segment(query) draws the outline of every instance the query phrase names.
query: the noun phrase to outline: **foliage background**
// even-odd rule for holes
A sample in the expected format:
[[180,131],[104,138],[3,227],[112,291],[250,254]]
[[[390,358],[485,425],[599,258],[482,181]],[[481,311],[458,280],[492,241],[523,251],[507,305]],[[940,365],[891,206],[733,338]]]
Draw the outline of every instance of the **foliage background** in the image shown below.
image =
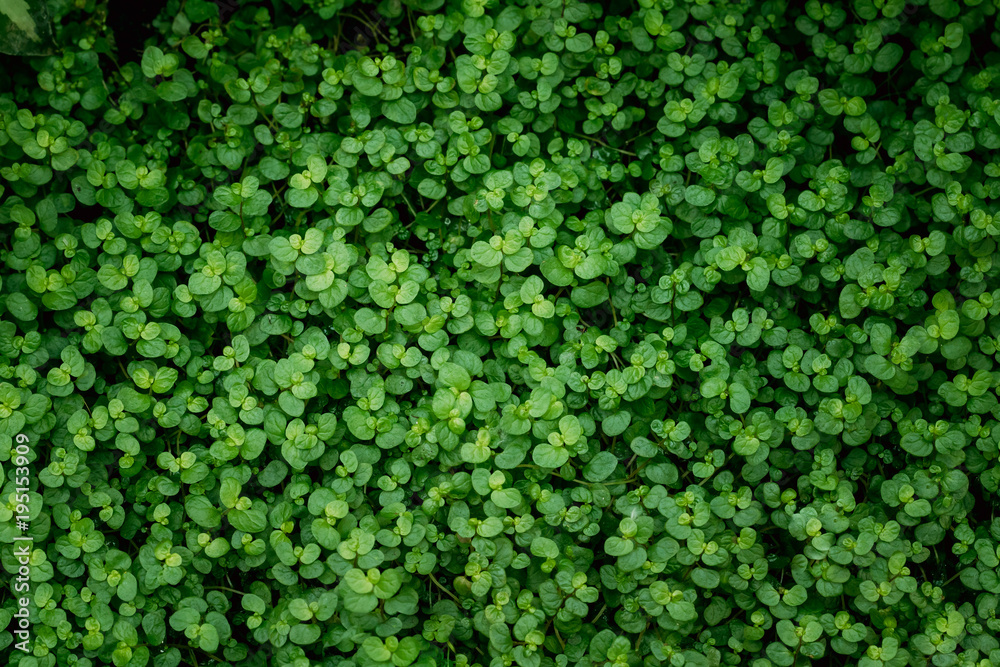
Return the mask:
[[12,578],[17,571],[12,438],[31,439],[32,651],[14,649],[14,595],[0,596],[0,653],[12,665],[251,665],[566,667],[689,665],[1000,665],[998,459],[1000,113],[997,2],[982,0],[800,2],[491,0],[205,2],[170,0],[146,34],[94,0],[52,0],[54,54],[17,60],[4,56],[0,81],[0,563]]

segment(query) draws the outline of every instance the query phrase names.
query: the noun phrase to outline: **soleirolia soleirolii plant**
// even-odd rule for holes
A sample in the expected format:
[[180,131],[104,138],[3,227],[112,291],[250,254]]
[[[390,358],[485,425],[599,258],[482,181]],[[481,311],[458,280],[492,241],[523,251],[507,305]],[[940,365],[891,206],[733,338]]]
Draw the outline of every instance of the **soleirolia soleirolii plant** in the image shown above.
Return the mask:
[[[1000,664],[1000,422],[1000,4],[995,0],[732,1],[720,0],[308,0],[167,2],[139,54],[116,50],[103,0],[51,0],[52,53],[4,60],[0,72],[0,549],[0,660],[14,667],[697,667],[736,666],[985,667]],[[0,0],[2,25],[23,30],[34,19]]]

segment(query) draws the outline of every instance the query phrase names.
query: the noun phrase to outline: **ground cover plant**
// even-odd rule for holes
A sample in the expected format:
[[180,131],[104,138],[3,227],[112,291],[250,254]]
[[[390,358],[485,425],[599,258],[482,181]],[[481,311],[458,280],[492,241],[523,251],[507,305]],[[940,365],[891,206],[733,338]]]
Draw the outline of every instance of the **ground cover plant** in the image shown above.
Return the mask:
[[996,0],[727,2],[723,0],[382,0],[168,1],[134,54],[109,27],[115,8],[94,0],[51,0],[45,17],[20,0],[0,0],[0,66],[0,565],[0,657],[10,666],[661,667],[836,665],[972,667],[1000,664],[1000,517],[996,517],[1000,442],[1000,32]]

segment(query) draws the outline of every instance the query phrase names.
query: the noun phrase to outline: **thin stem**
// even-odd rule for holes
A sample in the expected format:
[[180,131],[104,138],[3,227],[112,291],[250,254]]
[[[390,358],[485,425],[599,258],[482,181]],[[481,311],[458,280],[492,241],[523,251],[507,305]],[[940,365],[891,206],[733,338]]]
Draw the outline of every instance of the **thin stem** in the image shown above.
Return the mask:
[[573,136],[597,143],[603,146],[616,151],[620,153],[634,157],[638,154],[615,147],[595,137],[569,132]]
[[350,18],[352,18],[360,22],[368,28],[374,33],[376,33],[384,40],[388,40],[385,34],[375,24],[371,23],[359,16],[349,13],[341,12],[339,16]]
[[597,622],[597,621],[601,616],[607,608],[607,604],[604,604],[601,608],[592,619],[589,623],[592,625]]
[[400,193],[409,210],[414,219],[416,218],[417,214],[413,206],[405,194],[405,190]]
[[432,211],[442,199],[439,199],[434,201],[434,203],[429,207],[431,208],[426,209],[425,213],[430,213],[431,209]]
[[634,142],[638,139],[654,131],[656,128],[655,126],[631,138],[625,142],[625,145],[628,145]]
[[435,577],[433,573],[429,573],[429,577],[433,584],[450,597],[457,603],[461,605],[461,600],[455,595],[450,591],[443,586]]
[[961,571],[959,571],[941,585],[942,588],[948,585],[949,584],[961,575]]
[[242,595],[248,595],[247,593],[231,588],[223,586],[204,586],[205,590],[219,590],[226,591]]

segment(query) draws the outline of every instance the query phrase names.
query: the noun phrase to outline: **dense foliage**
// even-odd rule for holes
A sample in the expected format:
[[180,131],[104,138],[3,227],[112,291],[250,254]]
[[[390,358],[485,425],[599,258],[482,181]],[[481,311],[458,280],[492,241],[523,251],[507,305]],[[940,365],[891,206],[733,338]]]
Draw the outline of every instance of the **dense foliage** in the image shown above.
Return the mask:
[[222,2],[170,0],[138,57],[115,50],[102,2],[52,0],[54,55],[4,60],[0,73],[0,552],[5,582],[17,573],[16,437],[30,441],[31,651],[16,647],[18,594],[0,593],[0,658],[17,667],[71,666],[604,667],[744,665],[981,666],[1000,664],[1000,518],[995,518],[1000,472],[1000,158],[1000,32],[996,0],[707,1],[437,0]]

